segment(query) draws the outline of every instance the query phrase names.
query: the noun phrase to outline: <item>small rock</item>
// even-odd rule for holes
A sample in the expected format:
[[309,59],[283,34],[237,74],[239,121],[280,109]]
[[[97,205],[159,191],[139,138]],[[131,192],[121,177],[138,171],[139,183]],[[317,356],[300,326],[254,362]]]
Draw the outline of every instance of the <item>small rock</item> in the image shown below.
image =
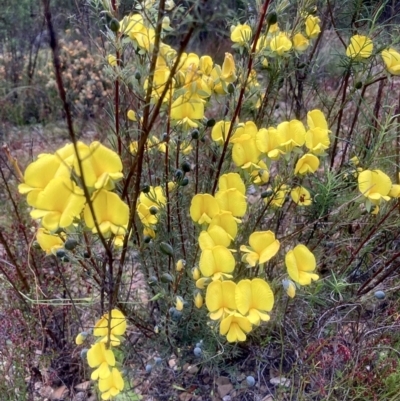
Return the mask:
[[229,383],[230,384],[226,384],[218,385],[217,389],[218,395],[222,398],[229,394],[233,389],[233,385]]
[[270,379],[270,383],[274,385],[281,385],[285,387],[289,387],[290,385],[290,380],[285,378],[286,377],[274,377]]
[[222,401],[231,401],[232,397],[231,399],[231,396],[227,395],[228,396],[224,396],[222,399]]
[[199,371],[199,367],[194,365],[190,365],[192,366],[188,366],[188,368],[186,370],[189,374],[194,375]]
[[192,394],[185,392],[184,392],[179,395],[179,397],[180,401],[191,401],[193,397]]
[[81,391],[87,391],[90,387],[90,381],[87,381],[83,382],[79,384],[74,387],[76,389],[74,390]]
[[230,384],[230,381],[228,377],[225,377],[221,376],[216,379],[216,383],[217,385],[221,385]]

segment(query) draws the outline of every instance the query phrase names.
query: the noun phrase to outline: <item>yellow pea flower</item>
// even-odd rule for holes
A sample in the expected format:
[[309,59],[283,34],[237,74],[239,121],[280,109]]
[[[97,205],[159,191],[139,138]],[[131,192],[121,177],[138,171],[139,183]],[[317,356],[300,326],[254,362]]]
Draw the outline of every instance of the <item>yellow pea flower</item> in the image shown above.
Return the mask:
[[396,50],[393,48],[389,48],[387,49],[382,51],[381,54],[383,60],[386,68],[389,73],[396,76],[400,75],[400,53]]
[[230,244],[232,239],[226,231],[221,227],[217,225],[209,226],[208,231],[202,231],[199,236],[198,240],[199,244],[201,250],[211,249],[217,245],[221,245],[227,248]]
[[312,39],[318,36],[321,31],[319,24],[320,24],[320,19],[317,17],[310,15],[305,20],[306,35],[310,38]]
[[245,341],[247,337],[246,336],[252,329],[252,325],[248,318],[245,317],[238,313],[230,313],[227,317],[223,318],[220,324],[220,335],[226,335],[228,342],[234,342]]
[[238,217],[242,217],[246,214],[247,208],[247,203],[246,196],[241,193],[238,189],[234,188],[230,188],[225,190],[219,191],[215,194],[215,198],[217,201],[221,212],[222,211],[226,211],[231,212],[233,216]]
[[193,268],[192,272],[192,276],[193,280],[197,281],[198,280],[199,280],[201,275],[200,274],[200,270],[196,267],[197,268]]
[[298,33],[294,35],[293,40],[293,45],[294,49],[298,52],[302,52],[306,50],[309,46],[309,40],[300,33]]
[[372,55],[373,47],[373,43],[371,39],[366,36],[359,35],[355,35],[350,38],[350,43],[346,50],[346,55],[350,58],[357,60],[358,59],[363,59],[368,58]]
[[329,131],[327,122],[323,114],[320,110],[316,109],[307,113],[307,123],[310,129],[306,132],[305,139],[306,139],[305,143],[307,148],[314,154],[319,155],[323,154],[325,150],[329,148],[330,144],[329,133],[332,131]]
[[375,205],[379,205],[382,200],[389,201],[390,199],[389,193],[390,193],[392,187],[392,183],[389,177],[384,173],[380,170],[363,170],[358,176],[358,187],[360,192]]
[[258,149],[262,152],[267,154],[268,158],[272,160],[278,160],[281,155],[285,152],[279,148],[281,141],[280,135],[277,129],[273,127],[266,128],[262,128],[257,132],[256,137],[256,145]]
[[113,54],[112,56],[111,54],[107,56],[107,61],[109,65],[113,67],[118,65],[118,63],[117,59]]
[[304,155],[297,161],[295,168],[295,174],[298,174],[303,175],[309,173],[314,173],[318,168],[320,163],[319,159],[315,155],[308,153]]
[[137,121],[137,117],[135,111],[133,110],[128,110],[127,115],[128,119],[135,122]]
[[181,311],[183,310],[184,306],[183,300],[182,297],[178,296],[177,295],[176,300],[175,306],[176,310]]
[[209,228],[210,229],[215,226],[219,226],[225,230],[232,239],[233,241],[236,237],[238,229],[237,224],[238,222],[230,212],[226,211],[221,211],[215,215],[212,219],[210,223]]
[[230,128],[231,122],[225,121],[218,121],[214,126],[212,129],[211,134],[212,139],[216,142],[221,145],[223,145],[228,134]]
[[235,260],[230,250],[223,246],[218,245],[210,249],[204,249],[200,256],[199,267],[201,272],[204,277],[212,277],[214,281],[224,277],[231,277],[230,273],[232,273],[234,269],[235,265]]
[[120,372],[117,368],[112,368],[110,375],[108,377],[99,379],[99,389],[102,394],[101,395],[102,400],[108,400],[118,395],[124,388],[124,382],[122,376]]
[[298,147],[302,146],[305,142],[305,135],[306,131],[304,126],[302,122],[298,120],[294,119],[294,120],[282,122],[277,126],[277,130],[279,143],[279,147],[286,153],[290,152],[294,147]]
[[92,380],[103,379],[109,377],[111,373],[110,367],[115,366],[115,357],[113,351],[110,349],[106,349],[106,344],[103,342],[98,342],[91,346],[87,353],[87,357],[88,363],[91,368],[98,368],[92,372],[91,377]]
[[104,314],[96,323],[93,330],[93,335],[97,337],[102,337],[99,341],[99,343],[106,343],[110,337],[111,346],[116,346],[120,345],[120,339],[116,336],[121,336],[125,333],[127,328],[127,324],[126,319],[122,312],[114,308],[111,312],[111,319],[110,323],[109,313]]
[[220,176],[218,183],[218,187],[220,191],[222,191],[230,189],[234,189],[238,190],[241,194],[245,195],[246,191],[245,185],[242,179],[238,173],[228,173]]
[[193,221],[199,224],[210,223],[213,217],[220,212],[219,205],[217,201],[212,195],[208,194],[196,194],[192,199],[190,209],[190,215]]
[[241,244],[240,250],[246,254],[243,256],[243,260],[247,263],[252,267],[266,262],[276,255],[277,252],[279,251],[280,245],[279,241],[275,238],[275,234],[271,231],[261,231],[257,232],[253,232],[249,238],[249,243],[250,247]]
[[234,27],[231,33],[230,37],[232,41],[232,42],[237,43],[242,46],[246,45],[251,40],[252,34],[252,30],[250,26],[246,24],[238,24],[238,25]]
[[290,194],[292,199],[295,204],[302,206],[308,206],[312,204],[312,201],[310,193],[307,189],[301,186],[298,186],[293,189]]
[[[128,226],[129,216],[129,208],[127,204],[121,200],[117,194],[112,192],[101,189],[95,192],[92,196],[92,204],[95,217],[99,227],[100,232],[107,238],[111,236],[111,234],[118,235],[124,235]],[[84,218],[86,226],[91,229],[93,233],[97,233],[97,229],[94,222],[94,217],[88,205],[85,206],[84,213]]]
[[271,311],[274,303],[274,296],[272,291],[267,282],[259,278],[256,278],[252,280],[247,279],[239,281],[236,287],[235,296],[236,305],[239,312],[249,320],[251,324],[258,325],[262,321],[269,321],[270,317],[267,312]]
[[32,210],[30,214],[33,219],[41,219],[41,223],[44,228],[50,231],[56,231],[59,227],[66,228],[71,226],[75,218],[79,218],[81,212],[86,201],[82,190],[78,187],[68,178],[61,176],[51,180],[43,191],[39,193],[35,202],[36,209]]
[[222,65],[220,78],[225,82],[227,83],[231,83],[237,80],[235,62],[233,57],[231,53],[225,53],[225,56],[224,61]]
[[176,263],[176,270],[177,272],[181,272],[184,268],[186,264],[186,261],[182,259],[179,259]]
[[54,254],[58,249],[62,249],[64,246],[64,242],[60,236],[58,235],[54,235],[49,232],[43,228],[39,228],[36,235],[36,239],[42,250],[46,252],[47,255]]
[[87,337],[87,333],[86,332],[82,332],[78,334],[75,339],[75,343],[78,345],[82,345]]
[[312,280],[315,281],[319,279],[319,275],[312,273],[316,268],[316,260],[313,254],[305,245],[299,244],[294,249],[287,252],[285,258],[285,262],[290,278],[301,285],[310,285]]
[[229,280],[225,281],[221,281],[217,280],[210,283],[207,288],[206,295],[206,306],[210,313],[210,318],[213,320],[218,320],[222,318],[236,310],[235,292],[236,288],[236,283]]
[[204,102],[199,96],[193,95],[189,97],[185,95],[181,95],[172,103],[171,108],[171,113],[170,115],[172,120],[178,120],[180,124],[187,124],[191,127],[195,128],[199,125],[192,120],[201,120],[204,116]]
[[280,56],[281,56],[285,53],[291,50],[292,46],[292,43],[287,33],[285,32],[280,32],[276,34],[275,34],[271,40],[269,45],[272,52],[276,53]]
[[285,202],[286,198],[286,196],[289,192],[289,188],[286,184],[281,184],[278,188],[274,188],[272,196],[268,197],[264,199],[264,203],[278,208],[282,207]]

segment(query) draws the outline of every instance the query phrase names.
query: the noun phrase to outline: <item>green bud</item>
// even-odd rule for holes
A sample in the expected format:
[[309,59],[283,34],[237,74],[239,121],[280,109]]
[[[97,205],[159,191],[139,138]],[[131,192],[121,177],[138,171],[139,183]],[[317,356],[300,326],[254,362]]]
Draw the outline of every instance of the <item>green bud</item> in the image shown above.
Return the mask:
[[363,85],[364,84],[360,81],[359,81],[355,84],[355,88],[357,89],[361,89]]
[[269,189],[261,193],[261,198],[263,198],[264,199],[273,195],[273,190]]
[[36,241],[34,241],[32,245],[33,248],[36,249],[41,249],[41,248],[38,242]]
[[189,162],[185,160],[185,161],[182,162],[181,167],[184,172],[187,173],[191,171],[191,166]]
[[152,215],[156,215],[158,212],[158,208],[155,206],[151,206],[149,210]]
[[143,239],[144,243],[148,244],[150,243],[152,238],[149,236],[144,236],[144,237]]
[[83,257],[86,258],[90,258],[90,253],[87,251],[86,250],[83,254]]
[[74,239],[67,239],[64,244],[65,249],[72,251],[78,244],[78,242]]
[[161,252],[169,256],[173,256],[174,252],[172,246],[169,244],[165,242],[161,242],[160,244],[160,248]]
[[163,273],[160,278],[161,280],[161,282],[165,283],[169,283],[173,282],[174,279],[173,278],[169,273]]
[[235,90],[235,86],[231,83],[229,83],[227,89],[229,94],[233,94]]
[[176,180],[181,180],[183,178],[184,174],[182,170],[178,169],[175,172],[175,176]]
[[199,131],[196,129],[192,131],[191,134],[192,139],[197,140],[199,137]]
[[149,193],[150,191],[150,186],[148,184],[144,184],[142,188],[142,192],[145,193]]
[[183,187],[188,185],[189,181],[188,177],[184,177],[179,183],[179,185]]
[[214,126],[216,122],[215,119],[212,118],[208,120],[206,124],[206,126],[211,128],[212,127]]
[[135,79],[139,81],[141,79],[141,75],[139,71],[136,71],[134,76],[135,78]]
[[150,276],[148,280],[148,284],[151,286],[155,286],[158,282],[158,280],[156,276]]
[[169,135],[167,133],[163,133],[162,138],[162,140],[163,142],[167,142],[169,139]]
[[115,33],[117,33],[118,32],[120,28],[120,24],[119,21],[115,18],[114,18],[110,21],[109,26],[110,30],[114,32]]
[[267,24],[270,25],[268,26],[273,25],[277,23],[277,13],[275,11],[271,11],[273,12],[268,13],[267,18]]
[[56,257],[61,259],[65,257],[66,255],[66,253],[64,249],[58,249],[56,252]]

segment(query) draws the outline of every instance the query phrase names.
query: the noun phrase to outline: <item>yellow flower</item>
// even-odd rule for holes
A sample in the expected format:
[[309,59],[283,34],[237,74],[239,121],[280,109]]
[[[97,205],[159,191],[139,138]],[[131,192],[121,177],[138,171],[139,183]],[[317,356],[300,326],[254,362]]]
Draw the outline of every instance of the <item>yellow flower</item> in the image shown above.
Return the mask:
[[289,191],[289,187],[285,184],[281,184],[279,187],[274,189],[273,192],[272,196],[268,197],[264,199],[264,203],[278,208],[282,207],[286,199],[286,195],[288,195]]
[[319,160],[315,155],[308,153],[304,155],[297,161],[295,168],[295,174],[299,174],[303,175],[309,173],[313,173],[318,169],[320,161]]
[[200,309],[203,305],[203,298],[200,292],[197,292],[195,296],[194,297],[194,303],[196,307],[196,308]]
[[400,185],[398,184],[393,184],[390,191],[388,195],[389,196],[392,198],[399,198],[400,196]]
[[[117,194],[102,189],[95,192],[92,196],[92,204],[95,217],[99,227],[100,232],[107,238],[111,236],[111,234],[118,235],[125,235],[129,219],[129,208],[127,204],[121,200]],[[93,233],[97,233],[97,229],[94,221],[94,217],[88,205],[85,206],[84,213],[84,218],[86,226],[91,229]]]
[[285,152],[279,148],[280,144],[280,136],[277,129],[273,127],[268,128],[262,128],[257,132],[256,137],[256,146],[261,152],[266,153],[269,158],[273,160],[277,160]]
[[204,101],[199,97],[195,95],[189,97],[186,95],[181,95],[172,103],[171,108],[171,113],[170,115],[172,120],[179,120],[179,124],[187,124],[194,128],[198,126],[193,120],[201,120],[204,116]]
[[293,189],[290,194],[293,201],[295,203],[298,205],[304,206],[308,206],[312,204],[312,201],[310,193],[308,190],[301,186],[298,186]]
[[209,226],[208,231],[202,231],[199,236],[198,242],[201,250],[211,249],[217,245],[221,245],[227,248],[230,244],[232,239],[226,231],[221,227],[217,225]]
[[139,199],[140,203],[144,204],[145,205],[149,208],[153,206],[158,208],[164,206],[166,203],[166,198],[164,194],[163,188],[160,186],[155,186],[157,187],[150,186],[150,187],[147,193],[143,192],[141,192]]
[[307,112],[307,122],[310,129],[306,132],[305,139],[305,143],[307,148],[314,154],[319,155],[323,154],[325,150],[329,147],[330,143],[329,134],[330,132],[325,117],[321,111],[317,109]]
[[220,176],[218,183],[219,190],[222,191],[230,189],[234,189],[238,190],[241,194],[245,195],[246,191],[245,185],[242,179],[238,173],[228,173]]
[[371,56],[373,49],[373,44],[372,40],[365,36],[359,35],[355,35],[350,38],[350,43],[346,50],[346,55],[353,59],[359,59],[368,58]]
[[235,164],[240,167],[244,169],[250,168],[258,163],[258,160],[261,153],[256,144],[257,130],[255,123],[251,121],[248,121],[244,124],[240,124],[232,136],[230,142],[234,144],[232,150],[232,158]]
[[112,56],[111,54],[107,56],[107,61],[109,65],[113,67],[118,65],[118,63],[117,59],[113,54]]
[[270,316],[266,312],[271,311],[274,303],[274,296],[267,282],[259,278],[256,278],[252,280],[242,280],[236,285],[235,298],[237,308],[240,313],[248,318],[251,324],[258,325],[262,321],[266,321],[270,320]]
[[218,320],[224,317],[232,312],[236,310],[235,292],[236,288],[236,284],[231,281],[222,281],[217,280],[210,283],[207,288],[206,297],[206,306],[210,313],[210,318],[213,320]]
[[305,141],[305,135],[306,131],[304,126],[302,122],[294,119],[294,120],[282,122],[277,127],[279,146],[285,153],[289,152],[295,147],[299,147],[303,145]]
[[285,257],[285,262],[290,278],[301,285],[310,285],[312,280],[318,280],[319,276],[313,272],[316,268],[316,260],[313,254],[305,245],[299,244],[294,249],[289,251]]
[[320,24],[320,19],[311,15],[309,15],[306,19],[305,23],[306,29],[306,35],[311,39],[316,37],[321,32],[319,24]]
[[216,142],[221,145],[223,145],[228,134],[231,123],[230,121],[219,121],[218,120],[212,129],[211,134],[212,139]]
[[233,216],[238,217],[242,217],[246,214],[247,206],[246,196],[241,193],[238,189],[234,188],[230,188],[225,190],[219,191],[215,194],[215,198],[217,201],[221,212],[222,211],[226,211],[231,212]]
[[212,219],[210,223],[209,228],[210,229],[215,226],[219,226],[225,230],[232,239],[232,240],[236,238],[237,232],[238,231],[237,224],[237,219],[235,219],[231,213],[226,211],[221,211],[215,215]]
[[[122,167],[122,162],[118,154],[97,141],[94,141],[88,146],[81,142],[77,142],[78,148],[78,154],[81,161],[85,183],[87,187],[98,189],[103,188],[111,191],[115,187],[114,183],[123,178]],[[74,159],[74,169],[79,178],[81,176],[81,172],[79,168],[79,164],[76,156]]]
[[127,328],[127,324],[126,319],[122,312],[114,308],[111,312],[111,320],[109,323],[109,314],[107,313],[102,316],[96,323],[93,330],[93,335],[97,337],[102,337],[99,341],[99,343],[106,343],[110,337],[111,346],[116,346],[120,345],[120,339],[116,336],[122,336],[125,332]]
[[44,190],[39,193],[35,202],[36,209],[32,210],[30,214],[33,219],[42,219],[41,223],[44,228],[50,231],[56,231],[59,227],[66,228],[72,225],[74,219],[79,217],[85,203],[85,198],[82,190],[78,187],[68,178],[61,176],[51,180]]
[[390,74],[395,75],[400,75],[400,53],[394,49],[393,48],[389,48],[387,49],[382,51],[381,55],[387,70]]
[[210,249],[204,249],[200,256],[199,267],[201,272],[203,276],[208,277],[212,277],[214,281],[224,277],[231,277],[230,273],[232,273],[234,269],[235,265],[235,260],[232,254],[225,246],[218,245]]
[[270,48],[272,52],[279,54],[277,55],[281,56],[285,53],[291,50],[292,46],[292,43],[287,33],[283,32],[278,32],[280,33],[275,34],[271,40],[270,43]]
[[82,332],[78,334],[75,339],[75,343],[78,345],[82,345],[84,342],[87,336],[87,333],[86,332]]
[[252,182],[257,185],[262,185],[268,182],[270,177],[269,171],[267,166],[264,161],[261,160],[257,163],[258,169],[255,169],[251,172]]
[[192,276],[193,280],[197,281],[198,280],[200,279],[200,271],[197,267],[193,269],[192,272]]
[[91,373],[91,379],[94,380],[106,378],[111,374],[110,366],[115,366],[115,357],[113,351],[110,349],[106,349],[106,344],[103,342],[99,342],[91,346],[87,353],[87,357],[88,363],[91,368],[98,368]]
[[184,307],[184,303],[182,297],[178,296],[177,295],[176,300],[175,306],[176,310],[181,311],[182,311]]
[[186,264],[186,261],[182,259],[179,259],[176,263],[176,270],[177,272],[181,272],[184,268]]
[[196,194],[192,199],[190,209],[190,215],[193,221],[199,224],[210,223],[213,217],[220,212],[219,205],[217,201],[212,195],[208,194]]
[[143,203],[139,203],[136,209],[136,210],[141,221],[144,226],[148,228],[153,225],[157,224],[158,220],[157,216],[152,214],[150,211],[150,208]]
[[298,52],[302,52],[306,50],[308,48],[309,44],[309,40],[300,33],[298,33],[294,35],[293,40],[293,45],[294,49]]
[[242,46],[246,45],[250,40],[252,36],[252,30],[250,26],[246,24],[237,24],[239,25],[235,26],[231,33],[230,37],[232,41],[232,42],[237,43]]
[[392,183],[389,177],[384,173],[380,170],[363,170],[358,176],[358,185],[359,191],[375,205],[379,205],[382,200],[389,201],[390,199],[389,194],[392,187]]
[[47,255],[51,254],[55,254],[56,251],[64,247],[64,242],[60,236],[61,235],[53,235],[43,228],[39,228],[37,232],[36,237],[38,243],[43,251],[45,251]]
[[135,114],[134,110],[128,110],[127,115],[128,119],[135,122],[137,121],[136,112]]
[[261,231],[257,232],[254,232],[250,235],[249,240],[250,247],[241,244],[240,251],[247,253],[243,256],[243,260],[247,263],[252,267],[256,266],[256,264],[261,264],[266,262],[276,255],[280,247],[279,241],[275,239],[275,234],[271,231]]
[[231,53],[225,53],[225,56],[221,71],[220,79],[227,83],[231,83],[237,80],[235,62]]
[[283,279],[282,282],[283,287],[287,294],[290,298],[294,298],[296,294],[296,287],[294,283],[291,280],[287,279]]
[[111,373],[108,377],[99,379],[99,389],[102,394],[101,395],[102,400],[108,400],[118,395],[124,388],[124,382],[121,374],[117,368],[112,368]]
[[200,57],[198,67],[201,73],[206,75],[210,75],[213,67],[213,61],[211,57],[207,55]]
[[246,338],[246,334],[252,330],[252,326],[249,320],[245,317],[238,313],[231,313],[221,321],[220,326],[220,335],[226,335],[228,342],[232,342],[245,341],[247,337]]

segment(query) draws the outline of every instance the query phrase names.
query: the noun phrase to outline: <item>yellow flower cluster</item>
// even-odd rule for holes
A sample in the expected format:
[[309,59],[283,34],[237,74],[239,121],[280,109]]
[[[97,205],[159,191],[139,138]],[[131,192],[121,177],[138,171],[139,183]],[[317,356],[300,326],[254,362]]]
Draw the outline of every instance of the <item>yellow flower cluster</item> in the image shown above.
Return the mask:
[[[218,184],[218,190],[214,197],[210,194],[196,194],[192,199],[190,210],[190,215],[193,221],[201,225],[203,229],[200,233],[198,240],[201,251],[199,267],[194,269],[193,278],[196,282],[196,287],[201,290],[207,286],[206,297],[206,305],[210,313],[210,319],[219,321],[220,335],[226,335],[228,342],[245,341],[247,333],[251,331],[253,326],[269,320],[268,312],[272,310],[274,299],[272,291],[265,280],[258,278],[242,280],[236,284],[232,280],[236,262],[233,252],[229,247],[237,236],[239,219],[245,215],[247,210],[246,189],[245,184],[238,173],[230,173],[220,176]],[[244,254],[241,260],[252,267],[266,263],[278,253],[280,244],[272,231],[258,231],[251,234],[249,240],[249,246],[242,245],[240,249]],[[319,277],[313,273],[316,267],[315,256],[303,245],[298,245],[295,249],[288,252],[286,256],[286,262],[289,276],[300,285],[306,285],[311,283],[311,279],[315,280]],[[198,292],[195,297],[195,303],[197,307],[201,307],[203,303],[202,295]],[[292,287],[291,296],[295,296]]]
[[[124,234],[125,235],[129,217],[129,208],[113,190],[116,182],[122,178],[122,163],[118,154],[96,141],[88,146],[82,142],[77,142],[75,151],[73,144],[67,144],[53,154],[42,154],[26,168],[24,175],[24,183],[19,185],[19,192],[27,195],[27,202],[33,209],[30,214],[32,218],[40,220],[41,226],[37,234],[37,239],[40,246],[48,255],[63,246],[63,238],[53,234],[60,229],[69,230],[75,224],[83,219],[85,225],[94,233],[98,233],[94,222],[96,218],[100,232],[105,238],[115,235],[115,245],[121,245]],[[87,187],[91,195],[92,206],[96,217],[93,216],[82,189],[83,184]]]
[[[127,323],[125,317],[121,311],[114,309],[111,312],[111,320],[109,312],[96,322],[93,331],[93,335],[99,338],[96,343],[91,346],[87,353],[87,360],[90,367],[95,369],[91,375],[91,380],[98,380],[98,384],[102,399],[107,400],[118,395],[124,388],[124,382],[121,373],[116,366],[116,359],[112,347],[116,347],[120,345],[127,327]],[[80,333],[75,340],[78,345],[82,344],[87,335]]]
[[[372,54],[374,46],[372,41],[369,37],[362,35],[353,35],[350,39],[350,43],[346,50],[346,55],[350,58],[359,61],[364,59],[368,59]],[[396,49],[389,47],[381,52],[381,56],[388,72],[393,75],[400,75],[400,53]]]

